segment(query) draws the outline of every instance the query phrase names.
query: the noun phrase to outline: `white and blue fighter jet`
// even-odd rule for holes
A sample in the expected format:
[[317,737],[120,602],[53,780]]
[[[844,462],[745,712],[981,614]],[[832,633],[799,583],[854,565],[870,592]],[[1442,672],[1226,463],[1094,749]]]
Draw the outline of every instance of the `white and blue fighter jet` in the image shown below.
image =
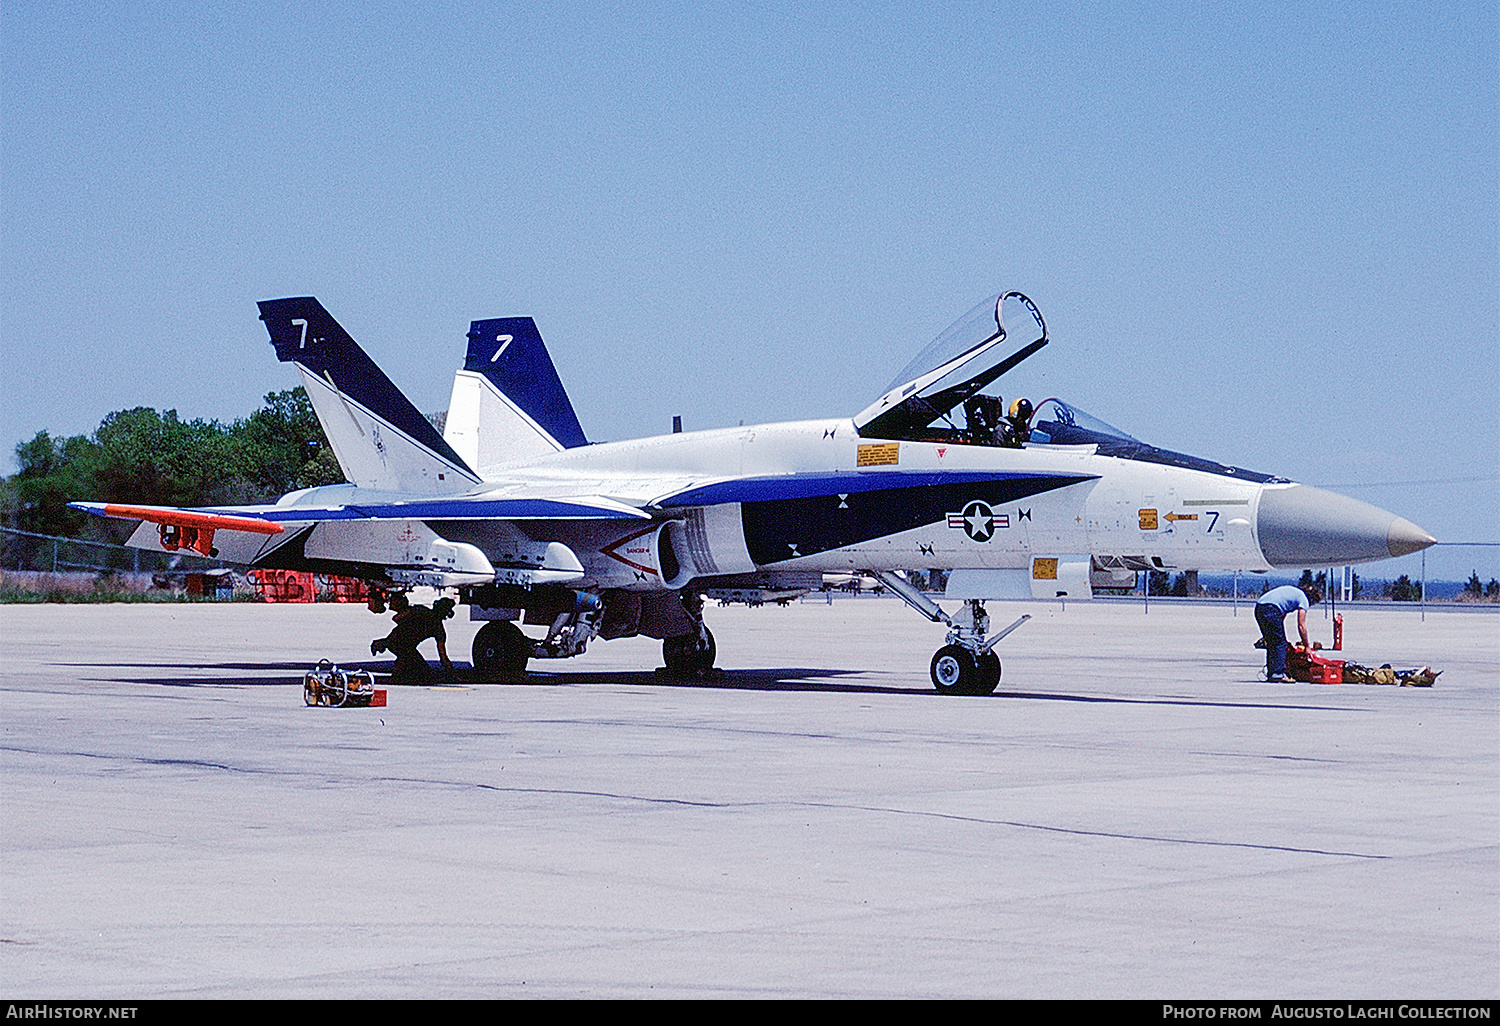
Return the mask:
[[[279,360],[295,363],[348,483],[293,492],[270,505],[192,509],[73,503],[94,514],[142,521],[129,544],[160,551],[191,550],[247,565],[353,576],[390,591],[422,585],[453,590],[483,625],[472,649],[475,670],[500,679],[523,675],[529,659],[575,656],[592,640],[641,635],[662,639],[667,672],[699,676],[713,666],[716,647],[702,616],[704,599],[783,598],[819,588],[826,573],[871,575],[949,633],[932,661],[932,682],[943,693],[989,694],[1001,678],[995,644],[1022,620],[991,636],[985,600],[1090,598],[1093,586],[1134,581],[1136,571],[1195,570],[1249,571],[1352,564],[1400,556],[1435,543],[1430,534],[1396,515],[1332,492],[1146,445],[1059,399],[1014,404],[1007,415],[986,387],[1049,343],[1043,317],[1029,298],[1013,291],[986,301],[937,337],[870,406],[851,417],[679,433],[625,442],[589,444],[531,318],[474,321],[441,436],[313,297],[259,303]],[[951,614],[901,576],[909,568],[950,570],[944,597],[960,602]],[[1008,302],[1035,323],[1035,338],[1013,347],[1001,315]],[[516,623],[547,626],[543,638],[528,637]]]

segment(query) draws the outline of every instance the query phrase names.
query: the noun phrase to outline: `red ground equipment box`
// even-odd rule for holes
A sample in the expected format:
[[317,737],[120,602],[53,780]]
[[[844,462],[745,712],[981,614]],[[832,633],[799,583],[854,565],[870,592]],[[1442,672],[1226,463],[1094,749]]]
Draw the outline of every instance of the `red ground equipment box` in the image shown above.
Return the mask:
[[1334,684],[1343,683],[1344,661],[1325,659],[1316,652],[1308,652],[1299,648],[1294,647],[1289,649],[1287,663],[1289,675],[1295,680],[1312,683]]

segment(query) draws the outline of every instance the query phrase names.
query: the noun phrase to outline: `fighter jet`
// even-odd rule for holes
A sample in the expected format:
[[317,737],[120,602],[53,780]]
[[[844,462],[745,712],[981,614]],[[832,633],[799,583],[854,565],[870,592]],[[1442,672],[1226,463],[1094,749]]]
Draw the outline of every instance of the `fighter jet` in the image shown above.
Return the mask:
[[[187,509],[74,502],[89,513],[141,521],[129,544],[158,551],[194,551],[241,564],[357,577],[387,592],[423,586],[449,590],[481,621],[472,652],[475,671],[498,680],[523,677],[530,660],[577,656],[594,640],[643,635],[663,640],[664,672],[687,677],[711,672],[717,653],[703,614],[705,600],[772,602],[820,588],[827,574],[871,576],[948,633],[931,662],[932,683],[941,693],[990,694],[1001,679],[996,643],[1027,616],[992,636],[986,600],[1091,598],[1094,586],[1133,582],[1138,571],[1250,571],[1353,564],[1404,555],[1434,544],[1434,537],[1403,518],[1340,494],[1145,444],[1057,397],[1004,404],[988,388],[1050,343],[1042,314],[1026,295],[1010,292],[987,299],[937,337],[868,406],[850,416],[679,433],[599,445],[588,442],[534,322],[524,317],[474,321],[441,436],[315,298],[287,298],[258,304],[279,360],[296,365],[347,482],[293,492],[268,505]],[[902,573],[913,568],[947,570],[948,612]],[[1003,321],[1006,308],[1021,311],[1026,342],[1015,345]],[[547,627],[542,637],[527,635],[518,624]]]

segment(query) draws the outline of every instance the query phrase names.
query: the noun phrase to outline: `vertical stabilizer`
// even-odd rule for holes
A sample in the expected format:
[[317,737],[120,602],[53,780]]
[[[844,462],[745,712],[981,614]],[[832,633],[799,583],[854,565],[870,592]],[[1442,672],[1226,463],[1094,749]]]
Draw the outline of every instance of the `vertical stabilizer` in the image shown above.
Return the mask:
[[466,365],[455,376],[444,439],[482,475],[489,467],[588,444],[576,415],[535,324],[529,317],[472,321]]
[[296,364],[319,419],[347,479],[359,487],[440,495],[466,490],[479,480],[475,473],[315,298],[306,297],[265,301],[258,304],[279,360]]

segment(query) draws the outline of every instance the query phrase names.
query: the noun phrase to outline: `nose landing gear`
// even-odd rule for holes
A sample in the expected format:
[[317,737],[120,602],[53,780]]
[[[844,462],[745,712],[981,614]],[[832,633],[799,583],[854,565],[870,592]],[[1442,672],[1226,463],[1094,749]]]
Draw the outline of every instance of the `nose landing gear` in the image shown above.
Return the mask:
[[965,609],[951,617],[934,602],[897,574],[885,570],[873,574],[911,606],[932,621],[945,623],[950,627],[945,645],[935,653],[930,668],[931,678],[938,693],[960,695],[992,695],[1001,679],[1001,663],[993,648],[997,643],[1031,617],[1026,613],[993,637],[985,639],[991,622],[981,600],[968,599]]

